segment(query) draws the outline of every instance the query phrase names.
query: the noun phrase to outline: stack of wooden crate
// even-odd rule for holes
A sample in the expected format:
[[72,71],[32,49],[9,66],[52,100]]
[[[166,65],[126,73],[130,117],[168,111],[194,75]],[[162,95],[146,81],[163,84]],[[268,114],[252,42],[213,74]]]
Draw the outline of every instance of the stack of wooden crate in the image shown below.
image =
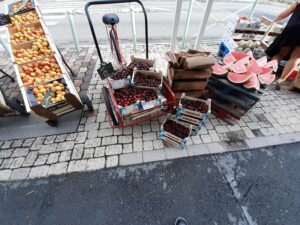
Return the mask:
[[180,99],[182,93],[187,93],[185,95],[197,98],[201,96],[207,85],[208,80],[211,76],[212,72],[211,67],[214,63],[214,58],[210,54],[210,52],[203,52],[192,50],[188,50],[188,52],[173,53],[167,52],[166,54],[166,58],[168,62],[167,76],[170,86],[176,97],[176,99]]

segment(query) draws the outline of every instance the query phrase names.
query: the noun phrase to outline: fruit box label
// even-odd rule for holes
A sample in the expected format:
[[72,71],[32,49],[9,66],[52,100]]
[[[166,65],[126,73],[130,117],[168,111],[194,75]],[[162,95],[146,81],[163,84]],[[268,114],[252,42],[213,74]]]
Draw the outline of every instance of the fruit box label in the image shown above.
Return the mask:
[[141,106],[143,110],[147,110],[153,108],[157,106],[160,106],[161,104],[161,100],[159,97],[158,99],[146,102],[141,102]]
[[177,142],[181,144],[185,144],[187,143],[187,139],[189,138],[182,139],[164,130],[160,130],[160,135],[167,137],[172,140]]
[[190,124],[194,125],[195,126],[202,126],[204,125],[204,121],[200,119],[191,118],[191,117],[177,113],[176,116],[176,118],[187,122]]
[[119,111],[121,115],[122,116],[123,116],[133,113],[138,112],[140,110],[140,106],[139,103],[135,103],[135,104],[125,107],[120,107],[119,105]]
[[125,87],[129,85],[130,83],[131,82],[127,79],[116,80],[110,79],[109,79],[109,83],[110,82],[113,89],[120,89]]
[[177,112],[181,114],[183,114],[194,117],[200,119],[207,119],[208,117],[208,115],[203,113],[198,112],[183,108],[184,107],[181,107],[177,109]]
[[176,147],[181,150],[185,148],[185,144],[178,143],[175,141],[171,139],[166,136],[162,135],[160,135],[160,139],[161,139],[168,143],[168,144],[172,144],[171,145]]

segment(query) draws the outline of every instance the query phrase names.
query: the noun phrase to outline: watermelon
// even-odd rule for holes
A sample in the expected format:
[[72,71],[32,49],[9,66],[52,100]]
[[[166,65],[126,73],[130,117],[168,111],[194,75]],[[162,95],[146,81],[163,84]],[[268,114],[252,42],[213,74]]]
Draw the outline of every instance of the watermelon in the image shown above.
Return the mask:
[[235,73],[243,73],[247,72],[247,68],[243,62],[237,62],[235,63],[231,66],[231,70]]
[[277,60],[273,60],[269,62],[265,65],[265,67],[270,68],[272,68],[275,73],[278,69],[278,61]]
[[238,84],[242,84],[248,82],[249,80],[252,76],[252,74],[248,73],[241,74],[229,72],[227,77],[229,81],[231,81],[233,83]]
[[246,57],[238,61],[240,63],[244,64],[245,65],[249,63],[250,61],[249,56]]
[[271,68],[261,67],[262,71],[263,71],[262,74],[267,74],[272,73],[273,70]]
[[218,75],[223,75],[227,73],[228,72],[227,69],[226,69],[222,66],[216,63],[216,64],[212,66],[213,72],[213,74]]
[[254,89],[259,90],[260,88],[260,83],[257,77],[258,76],[254,74],[250,77],[249,81],[244,84],[244,87],[248,89]]
[[234,58],[238,61],[245,58],[249,58],[249,57],[246,53],[238,52],[233,52],[230,54],[232,54]]
[[258,74],[258,79],[261,84],[266,85],[271,84],[275,79],[275,75],[273,74],[260,74],[259,76]]
[[233,53],[228,53],[224,58],[223,60],[226,65],[230,65],[237,61],[233,55],[231,54]]
[[255,59],[252,59],[248,65],[248,68],[247,69],[251,72],[255,74],[261,74],[263,71],[259,66],[256,61]]
[[267,63],[267,57],[265,56],[257,60],[256,61],[259,66],[260,67],[264,67]]
[[246,53],[249,57],[251,59],[255,58],[253,57],[253,53],[254,52],[250,51]]

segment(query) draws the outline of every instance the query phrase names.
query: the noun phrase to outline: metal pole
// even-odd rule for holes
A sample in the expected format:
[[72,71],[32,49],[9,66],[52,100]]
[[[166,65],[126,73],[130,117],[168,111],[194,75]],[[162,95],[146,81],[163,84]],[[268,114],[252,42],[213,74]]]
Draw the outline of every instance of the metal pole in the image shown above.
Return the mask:
[[9,50],[7,44],[3,39],[0,34],[0,42],[7,54],[8,53],[9,55]]
[[131,21],[132,27],[131,25],[132,29],[133,45],[134,51],[136,51],[137,45],[136,29],[135,14],[134,10],[130,4],[129,2],[130,7]]
[[190,0],[189,5],[187,17],[186,22],[185,29],[182,41],[182,45],[181,48],[183,49],[185,48],[186,40],[187,35],[190,23],[190,20],[192,12],[194,0]]
[[72,12],[68,11],[67,10],[67,14],[68,18],[72,33],[72,35],[74,42],[77,53],[81,52],[80,51],[79,47],[79,43],[76,29],[74,21],[74,18]]
[[176,0],[175,19],[174,17],[174,20],[173,27],[171,41],[171,46],[170,51],[173,52],[174,52],[175,48],[176,41],[178,32],[179,23],[181,11],[182,5],[182,0]]
[[201,23],[200,29],[196,40],[195,47],[193,48],[198,49],[200,48],[200,44],[203,38],[205,31],[205,29],[207,25],[209,17],[213,3],[214,0],[207,0],[206,8],[205,13],[203,19]]
[[253,6],[249,16],[249,18],[252,18],[254,14],[254,12],[255,12],[257,7],[260,0],[256,0],[253,4]]

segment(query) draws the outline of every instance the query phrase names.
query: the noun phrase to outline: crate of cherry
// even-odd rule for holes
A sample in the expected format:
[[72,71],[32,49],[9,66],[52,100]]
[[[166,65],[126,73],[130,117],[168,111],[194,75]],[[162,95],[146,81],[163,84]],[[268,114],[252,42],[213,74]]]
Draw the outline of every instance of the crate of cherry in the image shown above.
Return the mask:
[[176,120],[169,118],[168,117],[162,125],[161,124],[160,134],[160,138],[168,143],[173,145],[179,148],[179,149],[183,149],[188,141],[188,139],[190,135],[192,130],[192,126],[187,125]]
[[177,114],[180,115],[180,114],[191,117],[196,119],[203,120],[207,119],[209,114],[211,111],[211,101],[210,99],[206,100],[199,99],[190,97],[185,95],[185,93],[183,93],[180,100],[179,105],[179,106],[177,109]]
[[131,78],[131,72],[126,66],[122,65],[112,74],[108,77],[108,80],[110,84],[113,89],[120,89],[129,86]]
[[156,72],[139,70],[136,68],[134,68],[133,74],[131,82],[133,85],[138,87],[150,89],[161,89],[162,87],[163,80],[163,76],[161,72],[160,73]]
[[136,68],[139,70],[148,71],[155,71],[156,67],[156,61],[154,60],[138,58],[132,55],[131,57],[131,61],[129,65],[127,66],[131,71],[133,74],[133,69]]

